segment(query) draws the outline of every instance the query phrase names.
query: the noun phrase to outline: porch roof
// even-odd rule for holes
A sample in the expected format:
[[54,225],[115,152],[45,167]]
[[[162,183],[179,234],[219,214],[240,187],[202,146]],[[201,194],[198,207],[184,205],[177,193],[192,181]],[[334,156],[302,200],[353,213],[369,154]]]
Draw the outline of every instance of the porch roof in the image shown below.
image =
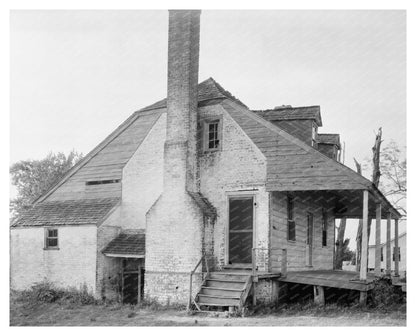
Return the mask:
[[[362,190],[306,190],[304,191],[292,191],[290,192],[294,197],[298,196],[303,199],[310,199],[319,204],[323,208],[334,213],[335,217],[362,218],[363,214],[363,194]],[[389,213],[392,213],[392,216],[398,218],[402,215],[393,208],[389,202],[380,198],[380,195],[373,191],[369,191],[368,210],[369,217],[376,218],[377,203],[381,203],[382,215],[383,220],[387,218]]]
[[132,257],[145,256],[145,230],[126,230],[122,232],[107,245],[102,251],[102,253],[108,256]]

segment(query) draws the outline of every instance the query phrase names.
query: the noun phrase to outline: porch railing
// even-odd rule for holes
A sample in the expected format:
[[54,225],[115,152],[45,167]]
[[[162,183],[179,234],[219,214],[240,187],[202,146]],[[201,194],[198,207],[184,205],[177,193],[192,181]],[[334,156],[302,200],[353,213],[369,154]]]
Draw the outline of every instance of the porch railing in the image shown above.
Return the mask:
[[203,253],[203,254],[193,270],[190,273],[189,295],[188,305],[187,310],[190,311],[193,303],[199,311],[201,310],[195,299],[195,297],[192,293],[193,287],[193,277],[196,271],[203,261],[205,262],[205,266],[206,270],[205,275],[203,279],[202,284],[204,283],[205,279],[207,279],[209,275],[210,271],[209,270],[209,266],[207,258],[205,253]]

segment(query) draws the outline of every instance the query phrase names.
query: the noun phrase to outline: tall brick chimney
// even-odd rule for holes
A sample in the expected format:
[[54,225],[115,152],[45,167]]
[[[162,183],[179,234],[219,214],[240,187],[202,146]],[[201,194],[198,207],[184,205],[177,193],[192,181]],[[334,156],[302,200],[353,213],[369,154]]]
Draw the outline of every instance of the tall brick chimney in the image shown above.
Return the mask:
[[167,121],[166,132],[166,140],[164,150],[164,182],[163,193],[147,213],[146,222],[145,297],[164,303],[186,303],[189,293],[189,273],[195,266],[201,257],[202,253],[204,219],[202,211],[188,192],[197,192],[197,182],[196,178],[198,169],[197,150],[197,114],[199,51],[200,11],[184,10],[171,10],[169,14],[168,77]]
[[178,188],[191,191],[196,191],[197,158],[196,152],[198,83],[199,57],[200,11],[171,10],[169,14],[168,73],[167,120],[167,135],[165,145],[164,178],[164,193],[177,192]]

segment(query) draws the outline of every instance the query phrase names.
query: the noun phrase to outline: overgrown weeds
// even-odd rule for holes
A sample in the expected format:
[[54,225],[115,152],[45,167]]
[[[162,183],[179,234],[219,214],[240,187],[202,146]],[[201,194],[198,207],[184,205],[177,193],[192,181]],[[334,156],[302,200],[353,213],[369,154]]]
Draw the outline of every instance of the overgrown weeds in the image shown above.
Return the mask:
[[66,289],[60,288],[49,282],[42,282],[34,285],[28,290],[12,293],[12,296],[16,301],[31,305],[35,305],[41,303],[57,303],[62,304],[85,305],[97,304],[98,302],[88,290],[87,286],[85,285],[79,288],[68,288]]
[[401,306],[405,301],[405,295],[399,286],[394,286],[390,278],[384,277],[376,280],[375,285],[371,292],[368,299],[370,307],[383,311],[384,310],[389,311],[396,308]]

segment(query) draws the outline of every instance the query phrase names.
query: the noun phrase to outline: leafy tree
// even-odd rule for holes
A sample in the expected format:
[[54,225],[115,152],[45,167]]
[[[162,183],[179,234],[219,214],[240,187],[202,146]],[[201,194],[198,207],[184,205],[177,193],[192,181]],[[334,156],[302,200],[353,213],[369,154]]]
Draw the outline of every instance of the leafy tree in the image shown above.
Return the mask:
[[49,153],[44,159],[38,160],[22,160],[11,165],[10,170],[12,184],[17,188],[17,197],[10,201],[10,209],[12,218],[16,217],[23,211],[29,208],[33,202],[48,190],[62,178],[68,170],[72,168],[82,157],[82,153],[78,153],[73,150],[67,156],[63,153]]

